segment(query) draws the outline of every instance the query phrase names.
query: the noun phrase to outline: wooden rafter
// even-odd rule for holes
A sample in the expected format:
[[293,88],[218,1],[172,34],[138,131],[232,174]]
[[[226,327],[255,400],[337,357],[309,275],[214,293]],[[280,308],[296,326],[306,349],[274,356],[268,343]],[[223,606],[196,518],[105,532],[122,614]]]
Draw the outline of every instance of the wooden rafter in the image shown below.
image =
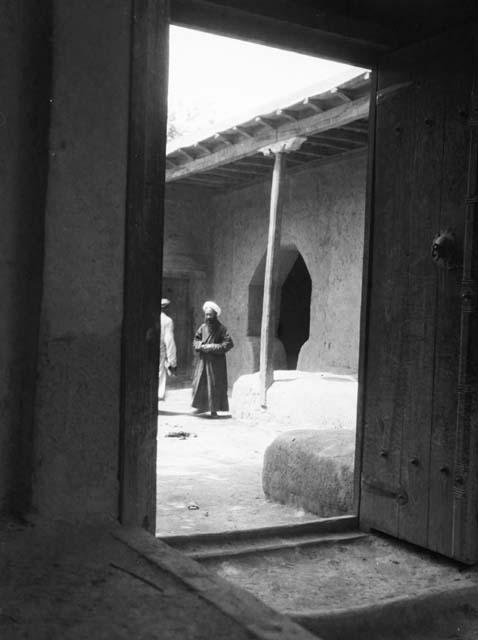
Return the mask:
[[267,158],[264,162],[257,161],[253,159],[249,160],[249,159],[246,160],[242,159],[242,160],[237,161],[236,166],[243,167],[254,167],[260,169],[266,170],[270,170],[271,164],[270,166],[270,162],[267,162]]
[[302,102],[302,104],[308,107],[317,113],[320,113],[324,111],[324,109],[316,103],[318,102],[313,99],[314,98],[307,97],[309,98],[305,98]]
[[194,147],[208,154],[212,151],[203,143],[199,142],[198,142],[194,144]]
[[323,141],[319,139],[314,139],[313,141],[309,141],[311,148],[324,148],[335,149],[341,151],[345,150],[349,150],[352,148],[349,144],[345,144],[340,142],[335,142],[337,143],[331,142]]
[[227,178],[229,174],[233,174],[238,175],[236,174],[249,175],[258,175],[258,172],[252,169],[241,168],[228,165],[226,166],[221,166],[214,170],[207,172],[207,175],[220,175],[225,178]]
[[341,142],[353,144],[357,145],[363,145],[367,144],[367,136],[365,135],[357,137],[358,136],[337,135],[331,132],[325,135],[320,133],[320,136],[312,138],[311,141],[312,143],[324,141],[325,142]]
[[335,88],[331,90],[331,94],[332,94],[336,97],[340,98],[343,102],[347,103],[352,101],[352,98],[343,90],[337,89],[339,88]]
[[297,117],[291,114],[290,110],[284,109],[280,109],[275,112],[276,117],[277,116],[286,119],[293,122],[295,122],[299,119]]
[[265,129],[257,132],[253,138],[244,140],[203,157],[192,160],[176,168],[166,170],[166,181],[169,182],[180,179],[186,176],[210,170],[216,167],[228,164],[254,154],[264,147],[295,136],[308,136],[344,126],[354,121],[368,116],[369,102],[369,97],[365,96],[356,100],[294,122],[289,122],[279,126],[275,129]]
[[222,141],[224,143],[228,146],[231,146],[233,143],[221,133],[216,133],[214,136],[215,139],[218,140]]
[[271,130],[275,131],[276,129],[266,118],[259,116],[255,117],[255,122]]
[[176,150],[173,153],[182,155],[189,161],[190,161],[194,160],[193,156],[192,156],[182,148],[180,148]]
[[249,139],[253,139],[254,135],[248,131],[244,128],[246,127],[237,125],[233,127],[233,131],[238,133],[242,136]]

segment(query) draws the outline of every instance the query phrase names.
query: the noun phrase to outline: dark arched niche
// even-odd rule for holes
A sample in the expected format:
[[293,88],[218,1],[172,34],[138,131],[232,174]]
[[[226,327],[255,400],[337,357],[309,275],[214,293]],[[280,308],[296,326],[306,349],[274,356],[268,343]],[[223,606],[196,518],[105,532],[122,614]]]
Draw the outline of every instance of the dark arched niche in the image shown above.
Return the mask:
[[[279,273],[276,305],[278,310],[276,322],[276,337],[280,339],[285,349],[288,369],[296,369],[300,349],[309,337],[310,317],[310,309],[312,282],[307,268],[302,256],[295,245],[286,245],[281,247],[279,255]],[[261,327],[266,255],[265,253],[257,266],[249,284],[248,315],[248,336],[260,337]]]

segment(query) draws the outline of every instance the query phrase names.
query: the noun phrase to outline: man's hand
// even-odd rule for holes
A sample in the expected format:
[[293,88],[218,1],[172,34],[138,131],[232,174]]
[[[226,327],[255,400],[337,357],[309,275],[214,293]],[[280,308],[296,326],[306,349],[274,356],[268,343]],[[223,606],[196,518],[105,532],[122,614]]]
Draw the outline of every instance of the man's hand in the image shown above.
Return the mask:
[[177,374],[177,367],[175,366],[169,366],[167,367],[169,371],[172,376],[176,376]]

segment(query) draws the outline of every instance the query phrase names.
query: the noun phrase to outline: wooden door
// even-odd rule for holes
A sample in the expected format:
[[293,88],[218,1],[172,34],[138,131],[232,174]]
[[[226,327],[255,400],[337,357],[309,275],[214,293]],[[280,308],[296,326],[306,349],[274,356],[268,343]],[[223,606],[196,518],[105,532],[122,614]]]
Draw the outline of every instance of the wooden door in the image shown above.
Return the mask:
[[[361,527],[376,529],[466,562],[478,561],[478,491],[477,354],[476,273],[477,232],[474,216],[478,206],[477,176],[478,154],[475,137],[478,118],[471,105],[476,46],[471,31],[449,35],[397,53],[383,61],[377,73],[375,147],[370,203],[371,230],[363,407],[360,514]],[[432,241],[438,232],[450,229],[455,233],[459,250],[459,268],[438,267],[431,258]]]
[[162,295],[170,300],[171,304],[168,308],[167,312],[174,321],[174,331],[177,350],[178,376],[187,377],[191,375],[192,359],[192,342],[193,338],[192,319],[192,313],[189,300],[189,279],[181,277],[164,277],[162,287]]

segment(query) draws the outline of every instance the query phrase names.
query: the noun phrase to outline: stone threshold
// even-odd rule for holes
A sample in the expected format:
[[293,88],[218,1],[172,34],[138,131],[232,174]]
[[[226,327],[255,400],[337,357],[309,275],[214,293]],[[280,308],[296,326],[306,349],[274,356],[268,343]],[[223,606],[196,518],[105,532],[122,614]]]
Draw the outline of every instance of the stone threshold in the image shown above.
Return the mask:
[[162,541],[192,558],[199,561],[209,559],[223,559],[253,554],[257,554],[309,546],[340,543],[350,543],[363,538],[367,535],[357,530],[357,518],[353,516],[344,516],[293,525],[287,525],[235,531],[230,531],[219,533],[160,537]]

